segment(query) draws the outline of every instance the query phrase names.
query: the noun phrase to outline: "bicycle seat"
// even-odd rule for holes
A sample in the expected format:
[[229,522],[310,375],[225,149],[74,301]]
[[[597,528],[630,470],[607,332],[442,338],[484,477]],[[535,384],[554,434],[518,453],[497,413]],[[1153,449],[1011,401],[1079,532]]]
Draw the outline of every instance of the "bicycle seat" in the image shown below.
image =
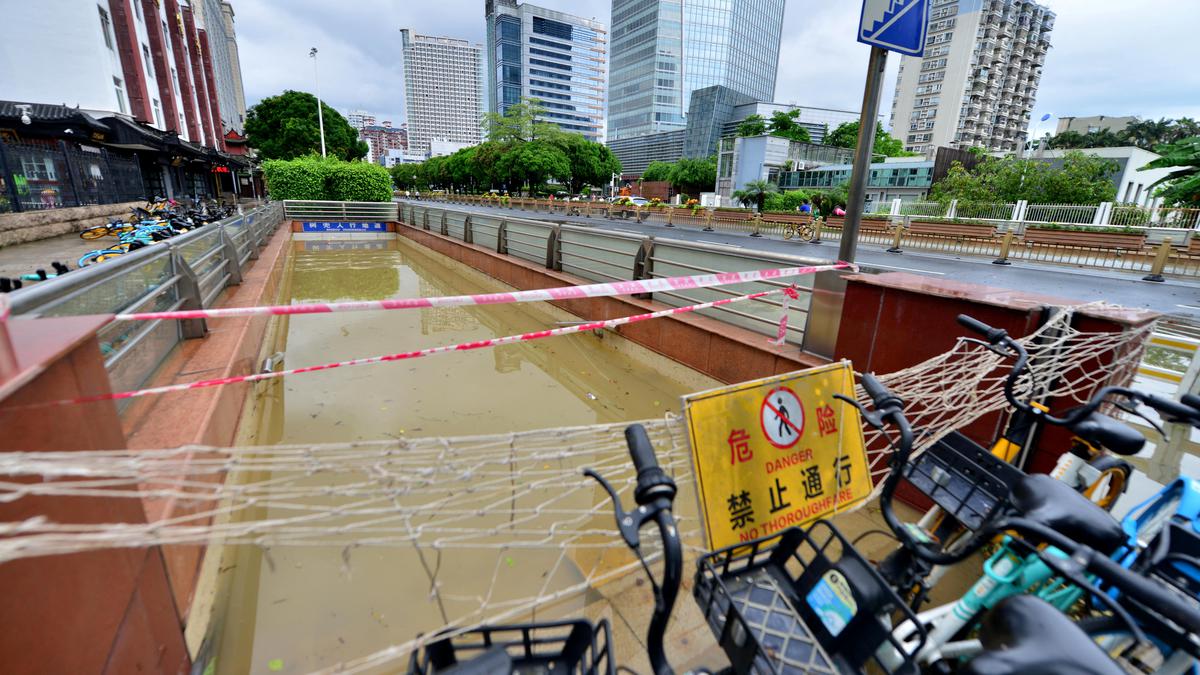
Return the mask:
[[1009,498],[1010,502],[1024,517],[1046,526],[1075,541],[1086,545],[1109,557],[1126,542],[1126,536],[1119,523],[1110,514],[1068,485],[1045,474],[1031,474],[1023,477],[1014,485]]
[[1142,450],[1146,440],[1141,433],[1111,417],[1097,413],[1093,413],[1069,428],[1073,433],[1092,445],[1105,448],[1117,454],[1127,456],[1136,454]]
[[1025,675],[1116,675],[1125,673],[1089,636],[1060,611],[1045,601],[1031,595],[1015,595],[1004,600],[981,620],[980,639],[985,651],[971,660],[960,672],[972,675],[1005,675],[1018,673]]

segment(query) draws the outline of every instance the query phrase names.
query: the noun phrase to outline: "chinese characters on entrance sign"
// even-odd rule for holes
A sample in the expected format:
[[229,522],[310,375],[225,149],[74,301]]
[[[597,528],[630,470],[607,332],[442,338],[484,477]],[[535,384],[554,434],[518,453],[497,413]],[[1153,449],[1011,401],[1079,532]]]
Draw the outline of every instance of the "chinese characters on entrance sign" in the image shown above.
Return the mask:
[[709,548],[715,549],[761,537],[845,509],[866,498],[872,490],[858,412],[852,406],[833,400],[833,394],[854,395],[853,376],[849,362],[845,362],[745,383],[685,397],[684,404]]

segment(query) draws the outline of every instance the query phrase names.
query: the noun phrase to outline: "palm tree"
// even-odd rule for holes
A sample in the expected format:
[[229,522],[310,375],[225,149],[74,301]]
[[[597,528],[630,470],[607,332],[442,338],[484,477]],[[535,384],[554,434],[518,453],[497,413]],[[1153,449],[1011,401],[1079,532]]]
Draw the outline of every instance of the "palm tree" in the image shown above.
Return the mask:
[[1137,146],[1149,150],[1160,144],[1167,142],[1171,139],[1174,121],[1166,118],[1158,120],[1138,120],[1129,124],[1124,131],[1123,135]]
[[1087,141],[1084,135],[1072,130],[1067,130],[1057,134],[1051,138],[1050,143],[1051,147],[1055,148],[1064,149],[1080,148],[1085,146]]
[[1157,194],[1163,198],[1166,204],[1196,208],[1200,206],[1200,135],[1179,140],[1159,148],[1163,156],[1143,166],[1139,170],[1163,168],[1179,168],[1152,184],[1151,188],[1165,184]]
[[1188,117],[1183,117],[1176,121],[1172,129],[1171,138],[1164,140],[1167,142],[1172,142],[1195,136],[1200,136],[1200,123],[1193,119]]
[[778,191],[777,185],[764,180],[748,181],[741,190],[733,191],[732,198],[747,207],[754,206],[761,212],[764,206],[766,200],[769,195]]

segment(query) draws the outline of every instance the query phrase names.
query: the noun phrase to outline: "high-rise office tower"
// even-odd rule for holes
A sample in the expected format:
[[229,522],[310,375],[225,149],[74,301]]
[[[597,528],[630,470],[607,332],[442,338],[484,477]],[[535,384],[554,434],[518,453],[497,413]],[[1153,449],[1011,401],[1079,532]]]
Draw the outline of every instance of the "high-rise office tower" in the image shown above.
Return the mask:
[[603,142],[605,105],[607,49],[607,32],[600,22],[512,0],[487,0],[485,4],[487,36],[488,95],[491,111],[502,113],[511,105],[523,99],[537,99],[545,110],[540,119],[557,125],[567,131],[580,133],[590,140]]
[[[209,54],[204,57],[210,61],[215,76],[210,84],[217,103],[216,114],[223,130],[243,131],[246,109],[232,5],[224,0],[203,0],[190,3],[200,13],[204,26],[201,30],[207,34]],[[206,62],[206,74],[209,66]]]
[[481,121],[487,104],[484,97],[483,46],[459,39],[412,34],[408,29],[401,29],[404,67],[409,149],[415,153],[428,153],[434,140],[461,145],[473,145],[482,142]]
[[940,146],[963,148],[979,146],[989,150],[1015,150],[1023,147],[1049,41],[1056,14],[1032,0],[933,0],[925,52],[922,58],[903,56],[892,106],[891,119],[892,134],[903,140],[908,151],[928,153]]
[[608,140],[613,140],[684,128],[691,92],[714,85],[723,85],[761,102],[774,99],[785,0],[613,0],[611,17],[612,53],[610,64],[608,115]]

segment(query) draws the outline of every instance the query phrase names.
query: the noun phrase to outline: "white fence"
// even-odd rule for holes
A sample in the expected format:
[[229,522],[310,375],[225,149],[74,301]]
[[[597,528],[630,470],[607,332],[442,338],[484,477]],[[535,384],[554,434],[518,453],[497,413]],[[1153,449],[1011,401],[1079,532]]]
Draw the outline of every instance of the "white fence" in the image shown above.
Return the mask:
[[953,218],[965,220],[985,220],[1024,223],[1047,223],[1107,227],[1120,226],[1124,227],[1165,228],[1192,230],[1200,229],[1200,209],[1165,207],[1150,208],[1106,202],[1095,205],[1063,204],[1030,204],[1024,200],[1014,203],[960,203],[956,199],[947,204],[936,202],[908,202],[897,199],[874,205],[874,213],[881,214],[934,218]]

